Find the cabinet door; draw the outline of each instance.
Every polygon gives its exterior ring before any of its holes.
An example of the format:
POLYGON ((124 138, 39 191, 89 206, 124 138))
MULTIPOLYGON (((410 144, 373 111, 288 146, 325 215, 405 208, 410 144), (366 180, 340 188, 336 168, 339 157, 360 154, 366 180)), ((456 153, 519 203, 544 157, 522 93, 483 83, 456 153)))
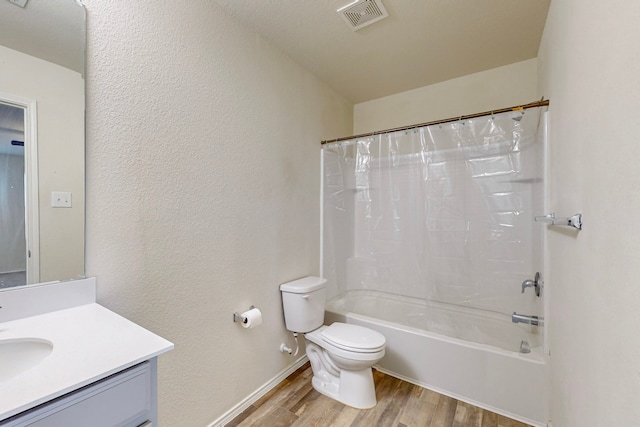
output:
POLYGON ((82 388, 17 416, 7 423, 0 423, 4 427, 102 427, 128 427, 147 426, 146 422, 151 418, 152 403, 152 371, 148 361, 141 364, 82 388))

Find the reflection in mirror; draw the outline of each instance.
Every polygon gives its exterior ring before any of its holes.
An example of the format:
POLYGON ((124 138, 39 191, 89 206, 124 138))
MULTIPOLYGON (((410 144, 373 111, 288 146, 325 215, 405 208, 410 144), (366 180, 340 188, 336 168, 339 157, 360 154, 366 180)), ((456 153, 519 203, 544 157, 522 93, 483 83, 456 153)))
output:
POLYGON ((25 217, 25 196, 24 133, 24 109, 8 104, 0 103, 0 137, 2 141, 0 145, 0 225, 2 238, 0 242, 0 287, 7 287, 14 286, 26 283, 26 267, 27 263, 26 250, 25 217))
POLYGON ((28 0, 23 8, 8 0, 0 0, 0 290, 19 285, 84 278, 84 111, 85 9, 77 0, 28 0))

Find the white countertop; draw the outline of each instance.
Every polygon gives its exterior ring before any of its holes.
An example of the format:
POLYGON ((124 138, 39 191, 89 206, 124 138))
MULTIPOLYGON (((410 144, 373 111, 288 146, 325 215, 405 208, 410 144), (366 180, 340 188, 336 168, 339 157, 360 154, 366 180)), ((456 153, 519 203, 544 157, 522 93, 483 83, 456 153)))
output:
POLYGON ((0 420, 4 419, 156 356, 170 350, 174 347, 172 343, 95 303, 70 308, 0 323, 0 340, 16 338, 41 338, 52 342, 54 346, 53 351, 36 366, 6 381, 0 381, 0 420))

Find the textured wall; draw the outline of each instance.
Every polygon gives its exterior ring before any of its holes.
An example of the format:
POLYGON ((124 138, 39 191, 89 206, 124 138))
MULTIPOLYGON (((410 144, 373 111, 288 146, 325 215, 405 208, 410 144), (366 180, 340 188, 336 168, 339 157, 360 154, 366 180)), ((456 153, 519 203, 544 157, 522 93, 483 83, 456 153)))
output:
POLYGON ((0 92, 37 101, 39 185, 40 257, 40 282, 80 277, 84 271, 84 120, 84 82, 78 73, 46 61, 0 46, 0 92), (72 191, 73 208, 51 208, 51 191, 72 191))
POLYGON ((364 133, 469 114, 531 102, 537 99, 537 63, 535 58, 513 64, 473 74, 358 104, 354 108, 354 134, 364 133))
POLYGON ((549 323, 552 368, 551 415, 554 427, 638 426, 640 418, 640 339, 640 288, 637 281, 640 276, 640 223, 631 219, 640 209, 640 180, 637 106, 640 101, 640 55, 638 51, 640 2, 615 0, 606 4, 593 0, 568 0, 552 2, 540 50, 541 92, 551 100, 550 113, 551 211, 564 215, 580 212, 584 213, 584 229, 577 234, 558 230, 549 232, 551 305, 549 323))
POLYGON ((87 141, 87 274, 97 277, 99 302, 175 343, 175 350, 159 358, 159 401, 161 426, 205 426, 291 364, 294 359, 279 352, 279 343, 291 339, 284 327, 278 284, 291 279, 319 272, 319 140, 351 133, 353 106, 260 37, 238 26, 233 19, 210 1, 87 1, 88 18, 87 141), (264 325, 248 331, 232 323, 232 311, 247 309, 253 303, 263 311, 264 325))

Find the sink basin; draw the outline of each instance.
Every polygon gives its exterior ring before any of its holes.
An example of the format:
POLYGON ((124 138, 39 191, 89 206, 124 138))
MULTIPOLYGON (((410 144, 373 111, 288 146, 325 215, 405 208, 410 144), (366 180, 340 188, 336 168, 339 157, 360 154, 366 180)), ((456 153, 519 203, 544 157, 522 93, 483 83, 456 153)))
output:
POLYGON ((53 349, 53 343, 47 340, 38 338, 18 338, 10 339, 0 340, 0 381, 6 381, 20 374, 37 365, 51 353, 53 349))

